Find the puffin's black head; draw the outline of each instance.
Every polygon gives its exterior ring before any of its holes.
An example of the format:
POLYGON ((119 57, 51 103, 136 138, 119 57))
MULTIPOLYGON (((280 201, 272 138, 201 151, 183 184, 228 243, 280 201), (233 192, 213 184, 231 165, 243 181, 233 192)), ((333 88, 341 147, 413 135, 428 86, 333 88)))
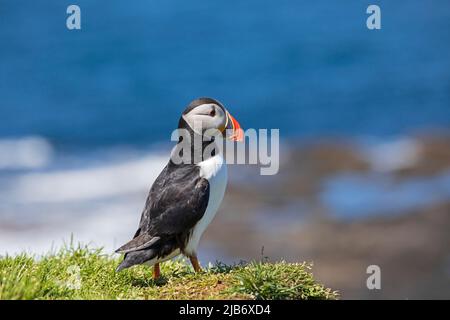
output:
POLYGON ((179 122, 179 128, 184 128, 189 129, 199 134, 203 135, 206 130, 217 129, 227 138, 234 141, 243 141, 243 131, 238 123, 220 102, 212 98, 202 97, 192 101, 183 112, 179 122))

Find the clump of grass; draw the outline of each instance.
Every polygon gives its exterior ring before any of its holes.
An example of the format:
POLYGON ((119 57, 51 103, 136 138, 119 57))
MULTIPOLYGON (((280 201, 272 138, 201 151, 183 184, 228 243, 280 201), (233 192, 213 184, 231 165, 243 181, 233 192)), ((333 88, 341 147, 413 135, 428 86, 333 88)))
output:
POLYGON ((169 261, 162 264, 162 277, 156 281, 152 280, 151 269, 145 266, 139 266, 116 273, 115 269, 120 259, 105 254, 100 250, 95 250, 81 245, 75 246, 71 245, 56 252, 40 257, 35 257, 25 254, 0 257, 0 299, 333 299, 337 297, 337 293, 316 283, 310 272, 311 266, 307 264, 292 264, 283 262, 273 263, 266 262, 235 265, 231 266, 220 263, 205 269, 203 273, 194 273, 191 267, 183 260, 169 261))
POLYGON ((287 263, 283 261, 276 263, 263 262, 263 263, 253 262, 239 269, 236 275, 239 283, 234 287, 234 291, 249 294, 256 299, 336 299, 338 295, 337 292, 323 286, 315 281, 311 272, 312 264, 302 263, 287 263))

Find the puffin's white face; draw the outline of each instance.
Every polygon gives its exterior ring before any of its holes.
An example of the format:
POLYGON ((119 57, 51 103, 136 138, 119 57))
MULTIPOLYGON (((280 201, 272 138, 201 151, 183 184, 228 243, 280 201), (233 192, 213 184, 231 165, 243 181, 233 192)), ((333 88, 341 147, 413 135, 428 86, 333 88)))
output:
POLYGON ((211 98, 198 98, 190 103, 182 115, 183 122, 180 121, 179 128, 183 128, 187 125, 196 133, 204 137, 211 138, 214 136, 221 135, 229 140, 238 141, 242 141, 244 134, 239 124, 236 120, 218 101, 211 98))
POLYGON ((197 134, 209 136, 203 132, 210 132, 215 129, 222 133, 225 129, 228 121, 226 112, 224 111, 222 107, 214 103, 207 103, 199 105, 194 108, 188 113, 183 115, 183 117, 186 122, 197 134))

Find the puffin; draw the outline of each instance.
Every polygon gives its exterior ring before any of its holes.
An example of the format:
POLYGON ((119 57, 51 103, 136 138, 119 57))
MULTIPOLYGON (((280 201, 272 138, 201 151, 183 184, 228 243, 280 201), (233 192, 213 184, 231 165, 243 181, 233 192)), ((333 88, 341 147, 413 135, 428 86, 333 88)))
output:
POLYGON ((182 113, 178 123, 178 129, 184 130, 185 135, 179 135, 177 143, 171 153, 169 161, 152 185, 147 197, 138 228, 131 240, 115 251, 124 255, 122 261, 117 268, 117 272, 135 265, 144 264, 153 267, 153 279, 157 280, 160 276, 160 264, 181 254, 189 258, 195 272, 200 272, 201 268, 197 256, 197 249, 201 236, 216 214, 223 199, 227 184, 227 167, 220 147, 216 149, 216 136, 209 133, 214 131, 222 137, 232 141, 242 141, 244 136, 243 130, 238 122, 219 101, 212 98, 204 97, 193 100, 182 113), (183 143, 186 150, 186 143, 191 152, 180 161, 179 154, 183 155, 183 143), (204 152, 207 147, 213 152, 204 152))

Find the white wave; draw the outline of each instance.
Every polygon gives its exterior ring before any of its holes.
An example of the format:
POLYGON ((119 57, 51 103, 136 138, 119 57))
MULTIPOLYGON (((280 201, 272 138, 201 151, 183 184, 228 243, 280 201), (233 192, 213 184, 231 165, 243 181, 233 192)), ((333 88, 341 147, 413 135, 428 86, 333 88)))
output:
POLYGON ((41 205, 37 210, 30 205, 27 214, 33 216, 32 223, 29 218, 12 221, 6 227, 5 220, 0 218, 0 254, 7 252, 10 254, 23 252, 42 253, 48 252, 52 246, 59 247, 73 234, 76 242, 80 242, 97 247, 105 247, 109 253, 118 246, 131 238, 137 227, 144 200, 139 197, 106 201, 100 204, 91 203, 87 206, 61 204, 41 205), (42 214, 43 210, 47 214, 42 214))
POLYGON ((32 136, 16 139, 0 139, 0 169, 32 169, 44 167, 49 163, 52 158, 53 153, 53 149, 50 143, 44 138, 37 136, 32 136))
POLYGON ((144 190, 148 190, 151 185, 168 160, 165 156, 148 155, 140 158, 116 164, 110 164, 100 167, 85 168, 38 173, 26 173, 18 175, 10 181, 2 194, 3 200, 11 202, 24 203, 36 202, 39 203, 50 203, 71 201, 90 200, 127 194, 144 190))
MULTIPOLYGON (((69 242, 72 235, 75 244, 80 243, 87 244, 92 248, 104 248, 105 253, 111 254, 119 247, 131 239, 138 226, 141 212, 145 202, 145 195, 121 197, 99 203, 90 201, 85 205, 70 205, 62 203, 44 204, 35 205, 27 205, 27 216, 33 216, 33 221, 30 225, 28 217, 11 222, 9 227, 5 225, 0 214, 0 255, 15 255, 24 252, 40 255, 58 249, 69 242)), ((219 259, 223 260, 225 256, 219 248, 215 247, 210 243, 202 242, 200 246, 200 259, 205 262, 219 259)))
MULTIPOLYGON (((48 252, 52 248, 58 248, 70 239, 72 233, 76 240, 94 247, 104 247, 109 252, 130 239, 137 227, 148 190, 169 158, 149 153, 117 162, 122 157, 120 153, 106 161, 100 166, 77 167, 70 169, 52 169, 52 171, 38 172, 31 171, 16 173, 0 179, 0 254, 7 252, 11 254, 23 252, 40 253, 48 252)), ((92 162, 90 156, 82 155, 77 158, 92 162)))
POLYGON ((402 138, 386 142, 378 143, 368 146, 364 151, 367 161, 370 163, 373 170, 379 172, 390 172, 409 168, 415 165, 420 160, 422 149, 421 143, 416 140, 408 138, 402 138))

